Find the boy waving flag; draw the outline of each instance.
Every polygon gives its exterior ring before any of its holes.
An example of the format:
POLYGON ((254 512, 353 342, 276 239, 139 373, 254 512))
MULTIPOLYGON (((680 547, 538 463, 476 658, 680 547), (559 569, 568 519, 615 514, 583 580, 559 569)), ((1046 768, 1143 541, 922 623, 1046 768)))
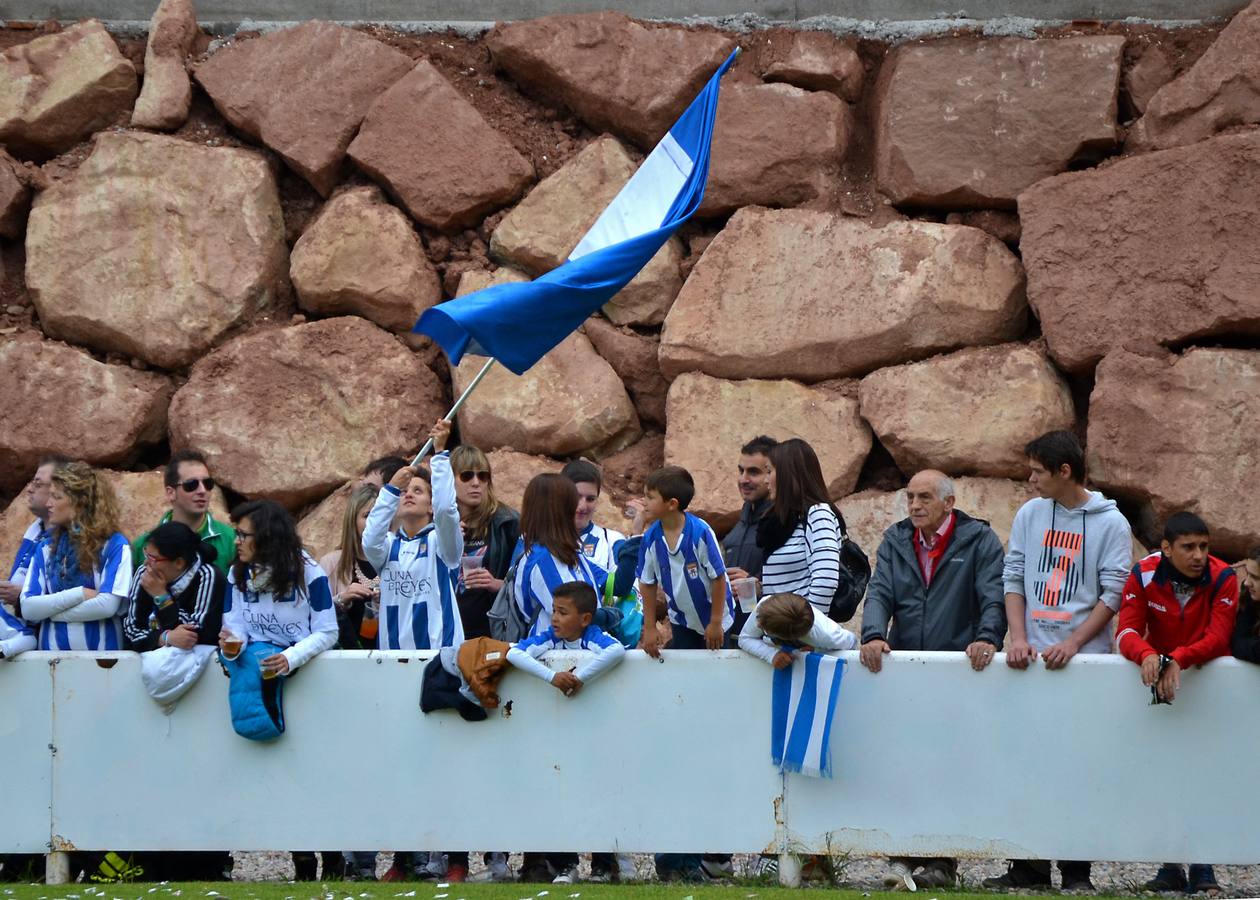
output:
POLYGON ((444 350, 454 366, 467 351, 493 358, 518 375, 526 371, 627 284, 700 205, 708 173, 710 147, 721 77, 737 56, 738 49, 728 57, 570 254, 568 261, 531 282, 493 286, 424 311, 413 330, 433 338, 444 350))

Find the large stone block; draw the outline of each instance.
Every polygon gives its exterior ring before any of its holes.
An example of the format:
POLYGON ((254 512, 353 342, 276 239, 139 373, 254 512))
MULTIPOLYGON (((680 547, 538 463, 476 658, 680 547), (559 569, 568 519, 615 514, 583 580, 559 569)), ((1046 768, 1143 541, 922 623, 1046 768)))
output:
MULTIPOLYGON (((604 136, 593 141, 537 186, 501 220, 493 233, 489 250, 494 258, 539 275, 561 265, 636 170, 638 164, 615 138, 604 136)), ((628 284, 604 306, 605 315, 618 324, 660 324, 682 285, 680 270, 682 253, 680 240, 672 237, 628 284)))
POLYGON ((168 369, 185 367, 207 351, 220 336, 272 301, 278 285, 283 283, 287 261, 283 222, 276 182, 264 158, 250 150, 200 145, 170 137, 136 132, 101 134, 94 151, 72 179, 58 182, 37 197, 28 222, 26 241, 26 281, 46 334, 108 351, 119 351, 168 369))
POLYGON ((948 208, 1012 206, 1019 192, 1042 178, 1065 171, 1074 160, 1096 156, 1113 148, 1117 140, 1116 115, 1124 37, 1118 36, 1082 36, 1055 39, 969 38, 904 44, 893 50, 883 64, 875 93, 875 170, 880 189, 898 204, 948 208))
POLYGON ((516 199, 534 177, 533 166, 428 62, 423 60, 376 99, 348 151, 357 166, 384 186, 418 222, 450 233, 474 225, 487 214, 516 199))
POLYGON ((331 551, 338 549, 342 535, 342 528, 346 507, 358 479, 352 479, 338 488, 306 512, 298 522, 298 529, 303 545, 314 558, 318 560, 331 551))
POLYGON ((639 333, 624 327, 620 328, 594 315, 585 322, 583 329, 597 351, 612 367, 627 388, 641 420, 663 426, 665 422, 666 397, 669 386, 661 373, 659 359, 659 338, 639 333))
POLYGON ((302 307, 320 314, 358 314, 394 332, 409 332, 422 312, 441 300, 441 284, 408 217, 387 202, 377 187, 366 186, 346 190, 332 198, 294 246, 291 257, 290 275, 302 307))
POLYGON ((779 440, 798 437, 810 443, 820 460, 829 491, 835 499, 852 492, 872 444, 870 429, 860 417, 852 383, 835 383, 806 386, 790 381, 722 380, 691 372, 676 379, 669 389, 665 451, 666 463, 686 467, 696 481, 696 496, 689 510, 707 517, 720 517, 739 510, 742 503, 735 480, 740 447, 757 434, 766 434, 779 440))
POLYGON ((755 84, 733 83, 723 86, 715 123, 709 177, 699 216, 725 215, 743 206, 793 207, 824 196, 837 175, 848 147, 853 125, 847 105, 831 93, 805 90, 785 84, 755 84))
POLYGON ((31 193, 19 163, 0 147, 0 236, 10 238, 18 238, 22 236, 30 204, 31 193))
POLYGON ((997 343, 1021 336, 1027 316, 1020 262, 1002 243, 978 229, 913 221, 894 222, 879 228, 835 214, 802 210, 769 210, 746 208, 736 213, 693 269, 664 323, 660 362, 667 378, 691 369, 726 378, 797 378, 808 381, 864 374, 872 369, 970 345, 997 343))
POLYGON ((1127 158, 1098 170, 1066 174, 1041 182, 1020 195, 1021 249, 1028 276, 1028 294, 1055 362, 1071 372, 1089 371, 1112 348, 1175 345, 1196 339, 1260 334, 1260 260, 1254 250, 1260 242, 1260 218, 1253 198, 1260 192, 1260 132, 1213 138, 1194 145, 1127 158))
POLYGON ((345 152, 373 102, 383 91, 411 70, 415 62, 405 54, 361 32, 325 21, 309 21, 297 26, 224 46, 196 68, 195 77, 212 99, 217 109, 232 125, 271 148, 325 197, 340 180, 345 152))
POLYGON ((1146 104, 1145 113, 1130 133, 1129 144, 1139 149, 1161 149, 1195 143, 1230 127, 1260 123, 1260 3, 1253 2, 1238 13, 1188 71, 1163 85, 1146 104))
POLYGON ((0 383, 6 386, 5 402, 0 404, 0 489, 16 490, 28 482, 41 456, 53 452, 94 464, 130 463, 145 446, 164 439, 172 385, 166 377, 125 367, 98 362, 86 353, 63 344, 25 337, 0 342, 0 383))
MULTIPOLYGON (((508 447, 527 454, 564 456, 580 454, 606 455, 631 444, 641 433, 638 417, 620 378, 580 331, 572 333, 521 377, 500 366, 495 366, 458 414, 460 432, 464 440, 485 449, 508 447)), ((469 356, 452 369, 452 385, 456 396, 464 390, 486 362, 483 357, 469 356)))
POLYGON ((830 33, 822 31, 795 31, 788 34, 788 47, 765 66, 764 77, 767 81, 788 83, 808 90, 829 91, 850 102, 857 102, 861 97, 865 73, 865 68, 851 40, 843 40, 830 33))
POLYGON ((1251 504, 1239 499, 1260 477, 1260 456, 1256 451, 1256 423, 1260 421, 1260 351, 1196 348, 1179 357, 1152 358, 1117 349, 1098 365, 1089 414, 1087 461, 1093 483, 1105 491, 1149 504, 1157 523, 1177 511, 1189 510, 1202 517, 1210 529, 1214 554, 1239 557, 1257 543, 1257 524, 1251 504))
POLYGON ((185 62, 198 33, 195 11, 191 0, 161 0, 150 22, 148 42, 146 48, 143 84, 132 115, 131 124, 136 127, 170 130, 178 128, 187 119, 192 97, 191 85, 185 62))
POLYGON ((100 129, 113 124, 130 110, 138 92, 135 66, 121 54, 114 40, 99 21, 94 19, 74 24, 66 30, 11 47, 0 54, 0 142, 17 155, 41 160, 62 153, 100 129))
MULTIPOLYGON (((571 334, 521 377, 496 365, 462 408, 458 418, 462 440, 485 449, 508 448, 530 455, 606 455, 632 444, 641 434, 638 417, 624 385, 612 366, 596 352, 587 336, 580 331, 571 334)), ((468 271, 461 277, 457 297, 497 284, 527 280, 518 271, 502 267, 494 272, 468 271)), ((453 391, 458 397, 485 364, 485 357, 469 356, 451 370, 453 391)))
POLYGON ((615 11, 584 14, 550 16, 498 25, 486 38, 496 64, 527 90, 572 111, 597 131, 607 131, 626 137, 645 149, 655 145, 735 46, 729 37, 714 32, 694 31, 674 26, 643 24, 615 11))
POLYGON ((435 375, 394 337, 361 318, 345 317, 288 327, 259 330, 234 339, 199 361, 171 404, 171 449, 196 448, 206 455, 217 479, 240 494, 274 499, 293 509, 322 497, 360 471, 369 459, 390 453, 404 454, 420 446, 433 423, 446 412, 442 387, 435 375))
MULTIPOLYGON (((530 480, 538 474, 549 473, 560 473, 564 463, 542 456, 535 456, 504 448, 489 451, 486 455, 491 468, 496 498, 514 510, 520 511, 525 490, 530 480)), ((607 490, 601 494, 594 513, 594 520, 606 527, 625 532, 630 524, 607 490)))
POLYGON ((1076 419, 1070 388, 1039 348, 1021 343, 970 349, 916 363, 883 368, 863 378, 860 391, 861 414, 907 476, 923 468, 936 468, 948 473, 1020 478, 1027 475, 1027 459, 1022 449, 1033 437, 1054 429, 1071 429, 1076 419))

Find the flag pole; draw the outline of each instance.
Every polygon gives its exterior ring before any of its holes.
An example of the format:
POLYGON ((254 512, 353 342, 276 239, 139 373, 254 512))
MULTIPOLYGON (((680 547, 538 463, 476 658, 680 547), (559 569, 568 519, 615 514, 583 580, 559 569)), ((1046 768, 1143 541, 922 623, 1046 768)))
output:
MULTIPOLYGON (((495 362, 495 358, 489 358, 485 364, 469 385, 464 390, 444 418, 448 422, 452 421, 462 406, 473 391, 489 372, 495 362)), ((412 461, 411 466, 418 466, 424 457, 433 449, 433 438, 429 438, 412 461)))

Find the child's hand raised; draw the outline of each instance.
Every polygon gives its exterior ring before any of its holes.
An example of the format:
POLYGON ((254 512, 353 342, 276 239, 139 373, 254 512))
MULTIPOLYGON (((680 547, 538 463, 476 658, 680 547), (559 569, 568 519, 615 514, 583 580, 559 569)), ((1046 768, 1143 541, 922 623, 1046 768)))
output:
POLYGON ((567 672, 558 672, 554 677, 551 683, 553 686, 569 697, 575 696, 581 689, 583 682, 571 673, 567 672))

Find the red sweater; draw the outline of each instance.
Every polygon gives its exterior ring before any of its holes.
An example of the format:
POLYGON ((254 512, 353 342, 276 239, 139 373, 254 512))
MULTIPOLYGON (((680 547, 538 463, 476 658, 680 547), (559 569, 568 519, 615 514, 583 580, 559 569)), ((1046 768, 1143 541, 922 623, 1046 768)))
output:
POLYGON ((1239 586, 1234 570, 1220 559, 1210 556, 1204 577, 1183 609, 1178 602, 1172 587, 1173 566, 1161 553, 1157 552, 1140 560, 1130 573, 1124 589, 1116 638, 1119 651, 1127 658, 1138 664, 1152 654, 1168 654, 1184 669, 1230 653, 1230 641, 1238 606, 1239 586))

